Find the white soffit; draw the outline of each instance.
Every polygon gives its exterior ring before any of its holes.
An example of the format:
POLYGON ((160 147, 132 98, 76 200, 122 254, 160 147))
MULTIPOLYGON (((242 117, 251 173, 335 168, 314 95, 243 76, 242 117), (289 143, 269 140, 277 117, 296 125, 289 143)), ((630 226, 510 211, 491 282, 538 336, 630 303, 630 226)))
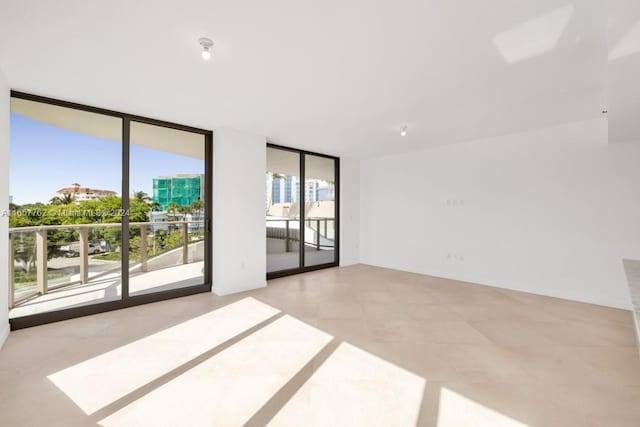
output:
MULTIPOLYGON (((11 98, 11 111, 37 121, 70 131, 117 142, 122 142, 122 120, 116 117, 69 108, 17 98, 11 98)), ((132 121, 130 127, 130 143, 149 148, 204 160, 204 135, 132 121)))

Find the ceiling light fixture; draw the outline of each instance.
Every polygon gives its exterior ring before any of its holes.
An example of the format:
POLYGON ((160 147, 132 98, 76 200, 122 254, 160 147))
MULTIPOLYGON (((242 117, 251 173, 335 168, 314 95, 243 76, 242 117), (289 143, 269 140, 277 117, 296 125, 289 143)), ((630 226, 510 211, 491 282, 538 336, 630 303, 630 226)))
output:
POLYGON ((201 55, 204 60, 209 60, 211 57, 211 53, 210 49, 214 46, 214 42, 211 39, 207 38, 201 38, 198 40, 203 49, 201 55))
POLYGON ((404 137, 405 136, 407 135, 407 126, 403 126, 401 129, 400 135, 404 137))

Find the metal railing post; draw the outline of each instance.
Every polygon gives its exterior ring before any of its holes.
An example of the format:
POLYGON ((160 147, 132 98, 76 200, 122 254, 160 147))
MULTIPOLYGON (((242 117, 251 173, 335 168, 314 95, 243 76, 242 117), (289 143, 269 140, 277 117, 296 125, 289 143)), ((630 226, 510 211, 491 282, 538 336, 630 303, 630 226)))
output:
POLYGON ((287 218, 286 222, 285 235, 285 242, 286 242, 285 246, 285 250, 286 252, 290 252, 289 238, 290 234, 290 222, 287 218))
POLYGON ((147 256, 148 256, 147 252, 148 248, 147 235, 147 226, 141 226, 140 233, 141 240, 140 241, 140 252, 141 272, 148 272, 147 256))
POLYGON ((328 238, 328 218, 325 217, 324 220, 324 237, 327 238, 328 238))
MULTIPOLYGON (((79 233, 78 244, 70 243, 67 251, 77 252, 80 257, 79 264, 80 274, 77 280, 69 280, 65 283, 52 283, 51 287, 56 289, 71 285, 89 283, 90 230, 96 228, 120 228, 122 223, 97 223, 94 224, 47 225, 10 228, 6 243, 9 247, 7 261, 9 265, 7 277, 8 281, 7 294, 8 298, 7 305, 11 308, 18 306, 27 300, 31 300, 34 296, 48 294, 50 288, 48 281, 48 230, 60 230, 77 229, 79 233), (16 280, 21 280, 22 276, 17 278, 15 266, 17 249, 24 250, 24 233, 34 233, 35 246, 31 246, 31 238, 27 239, 27 252, 28 258, 26 266, 29 272, 33 274, 32 264, 36 269, 35 273, 36 289, 31 292, 17 292, 16 280), (35 251, 35 261, 33 257, 33 251, 35 251)), ((166 225, 154 222, 136 222, 129 225, 134 226, 142 226, 141 237, 147 237, 141 239, 141 257, 146 269, 150 258, 157 255, 154 249, 152 256, 148 255, 149 241, 149 228, 166 225)), ((182 228, 183 236, 183 263, 189 263, 189 224, 197 224, 204 221, 176 221, 168 223, 175 230, 182 228)), ((299 230, 289 228, 289 241, 296 239, 296 234, 299 230)), ((157 249, 155 228, 151 228, 153 235, 153 248, 157 249)), ((98 274, 101 276, 116 270, 109 270, 98 274)), ((109 251, 115 250, 109 241, 109 251)))
POLYGON ((186 222, 182 223, 183 239, 183 264, 188 264, 189 251, 188 247, 189 237, 188 228, 188 224, 189 223, 186 222))
POLYGON ((36 231, 36 253, 37 283, 38 291, 42 296, 48 292, 48 274, 47 263, 48 259, 47 236, 47 229, 36 231))
POLYGON ((316 222, 316 249, 319 250, 320 250, 320 240, 321 236, 320 229, 320 219, 317 219, 316 222))
POLYGON ((88 253, 89 241, 89 231, 88 227, 79 227, 80 249, 79 253, 80 257, 80 278, 81 284, 87 284, 89 275, 88 253))
POLYGON ((14 237, 13 233, 9 233, 9 238, 8 242, 9 246, 9 265, 8 270, 9 274, 8 281, 8 289, 9 293, 8 298, 8 305, 10 309, 13 308, 15 300, 15 275, 14 252, 14 237))

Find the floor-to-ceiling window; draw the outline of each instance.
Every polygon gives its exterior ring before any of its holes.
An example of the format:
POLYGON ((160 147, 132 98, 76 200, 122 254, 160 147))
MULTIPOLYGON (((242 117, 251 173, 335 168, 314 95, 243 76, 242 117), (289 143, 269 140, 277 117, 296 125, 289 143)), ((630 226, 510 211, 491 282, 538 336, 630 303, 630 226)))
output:
POLYGON ((12 327, 17 328, 208 290, 211 286, 210 255, 210 176, 212 132, 101 109, 14 92, 11 100, 10 180, 10 315, 12 327))
POLYGON ((205 218, 207 214, 205 203, 205 135, 132 121, 131 126, 129 179, 133 201, 144 200, 150 206, 145 222, 130 222, 130 243, 129 251, 130 273, 130 296, 156 292, 161 289, 175 289, 204 283, 205 218))
POLYGON ((269 144, 267 148, 266 199, 267 277, 270 278, 338 265, 338 230, 339 222, 338 217, 339 159, 335 157, 278 146, 269 144))

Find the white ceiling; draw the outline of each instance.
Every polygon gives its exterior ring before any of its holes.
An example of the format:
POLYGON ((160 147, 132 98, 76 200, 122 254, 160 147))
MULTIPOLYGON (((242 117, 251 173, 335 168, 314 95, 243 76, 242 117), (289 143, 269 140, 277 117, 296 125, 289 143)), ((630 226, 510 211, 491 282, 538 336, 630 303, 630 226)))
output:
POLYGON ((364 157, 509 133, 566 122, 597 117, 606 105, 607 39, 605 0, 392 0, 269 0, 97 1, 75 0, 0 0, 0 66, 15 89, 210 129, 226 126, 268 137, 271 142, 332 154, 364 157), (200 57, 197 39, 205 35, 216 42, 213 61, 205 62, 200 57), (409 125, 409 136, 399 137, 401 125, 409 125))

